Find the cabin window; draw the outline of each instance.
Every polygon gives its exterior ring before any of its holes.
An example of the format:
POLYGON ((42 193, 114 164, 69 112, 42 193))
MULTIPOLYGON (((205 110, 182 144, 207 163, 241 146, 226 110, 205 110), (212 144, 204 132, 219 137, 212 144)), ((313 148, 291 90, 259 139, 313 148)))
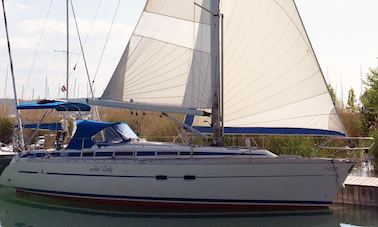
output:
POLYGON ((82 155, 84 157, 92 157, 94 153, 95 152, 83 152, 82 155))
POLYGON ((92 139, 95 143, 100 143, 113 144, 122 143, 124 140, 121 135, 116 132, 114 128, 110 127, 104 129, 93 136, 92 139))
POLYGON ((97 152, 96 151, 95 156, 100 157, 106 157, 111 156, 114 154, 111 152, 97 152))
POLYGON ((131 152, 120 151, 119 152, 115 152, 115 155, 118 156, 132 156, 133 154, 133 152, 129 151, 131 152))
POLYGON ((196 176, 194 175, 184 175, 184 180, 195 180, 196 178, 196 176))
POLYGON ((79 152, 68 152, 68 156, 71 157, 80 157, 81 155, 81 153, 79 152))
POLYGON ((156 175, 156 180, 167 180, 168 177, 165 175, 156 175))
POLYGON ((120 134, 126 139, 137 139, 138 137, 130 127, 126 124, 118 124, 114 126, 113 126, 116 131, 120 134))

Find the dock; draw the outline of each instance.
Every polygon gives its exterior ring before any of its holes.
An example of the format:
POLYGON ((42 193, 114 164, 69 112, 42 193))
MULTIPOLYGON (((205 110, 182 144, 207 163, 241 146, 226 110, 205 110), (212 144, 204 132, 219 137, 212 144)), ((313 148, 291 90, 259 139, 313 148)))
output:
POLYGON ((337 194, 335 199, 332 203, 339 204, 358 205, 363 206, 378 207, 378 178, 374 177, 349 176, 348 176, 345 182, 345 187, 337 194))

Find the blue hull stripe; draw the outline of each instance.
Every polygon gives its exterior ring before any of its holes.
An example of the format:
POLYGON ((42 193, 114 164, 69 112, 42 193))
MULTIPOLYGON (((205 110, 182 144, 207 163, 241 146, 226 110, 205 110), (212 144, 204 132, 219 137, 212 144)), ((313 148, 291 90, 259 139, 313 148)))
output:
POLYGON ((322 201, 304 201, 282 200, 239 200, 217 199, 209 199, 187 198, 180 198, 158 197, 149 197, 131 196, 109 195, 87 194, 83 193, 61 192, 58 191, 40 190, 24 188, 16 188, 17 190, 34 193, 38 193, 55 195, 69 197, 69 196, 89 198, 98 199, 123 200, 138 200, 158 202, 166 202, 170 203, 175 202, 189 202, 214 203, 237 204, 246 204, 244 205, 253 204, 264 204, 268 205, 275 204, 279 204, 298 205, 296 204, 305 205, 328 205, 332 202, 322 201))
MULTIPOLYGON (((300 128, 277 128, 257 127, 225 127, 224 129, 224 133, 227 134, 252 134, 271 135, 269 134, 278 135, 303 135, 324 136, 340 136, 344 137, 346 135, 342 133, 335 131, 318 129, 300 128)), ((203 133, 213 133, 212 128, 204 126, 194 126, 195 129, 203 133)))

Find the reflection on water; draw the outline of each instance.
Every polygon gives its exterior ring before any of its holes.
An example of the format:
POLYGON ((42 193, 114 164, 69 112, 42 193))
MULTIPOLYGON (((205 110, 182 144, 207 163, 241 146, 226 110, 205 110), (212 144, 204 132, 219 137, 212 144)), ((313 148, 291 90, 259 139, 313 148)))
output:
POLYGON ((18 226, 22 227, 43 226, 152 226, 234 226, 298 226, 378 226, 378 210, 374 209, 363 209, 356 207, 334 207, 329 210, 309 212, 251 213, 229 214, 157 214, 114 212, 80 208, 81 209, 68 206, 58 205, 52 202, 31 200, 27 197, 23 196, 18 196, 13 189, 5 188, 0 186, 0 226, 18 226))

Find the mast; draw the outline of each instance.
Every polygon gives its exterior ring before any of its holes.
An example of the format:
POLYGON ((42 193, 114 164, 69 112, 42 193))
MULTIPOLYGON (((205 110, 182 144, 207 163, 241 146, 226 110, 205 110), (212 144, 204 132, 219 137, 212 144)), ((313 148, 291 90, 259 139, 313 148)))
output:
POLYGON ((22 123, 19 111, 17 108, 18 101, 17 98, 17 93, 16 89, 14 73, 12 57, 11 52, 9 37, 7 23, 6 13, 5 11, 4 0, 2 0, 3 13, 4 17, 4 22, 6 34, 8 50, 9 59, 10 63, 10 67, 13 85, 14 97, 15 111, 18 129, 18 133, 20 137, 20 142, 21 150, 23 150, 25 145, 24 140, 23 134, 22 123))
POLYGON ((66 77, 66 98, 68 101, 69 95, 69 0, 66 0, 66 31, 67 35, 66 42, 66 77))
POLYGON ((211 123, 213 130, 213 145, 223 146, 222 123, 221 125, 222 120, 221 111, 221 93, 220 70, 220 32, 219 27, 220 23, 219 4, 219 0, 211 0, 210 6, 210 10, 213 14, 210 21, 211 26, 211 30, 210 34, 211 38, 211 80, 213 97, 212 110, 212 114, 211 123))

